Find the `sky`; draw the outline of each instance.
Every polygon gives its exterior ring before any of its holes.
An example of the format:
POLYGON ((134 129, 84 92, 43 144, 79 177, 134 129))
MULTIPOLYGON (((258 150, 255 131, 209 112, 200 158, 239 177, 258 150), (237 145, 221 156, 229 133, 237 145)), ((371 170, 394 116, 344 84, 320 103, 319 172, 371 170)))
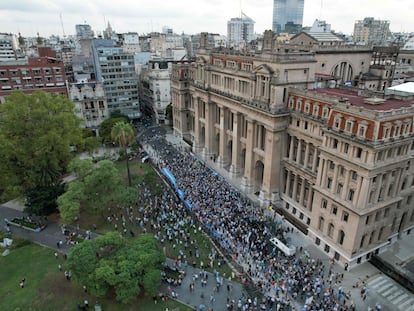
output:
MULTIPOLYGON (((96 33, 105 29, 108 22, 117 33, 121 33, 130 31, 144 34, 154 31, 162 32, 162 26, 168 26, 176 33, 194 34, 201 32, 219 33, 223 35, 227 35, 227 21, 234 17, 240 17, 240 9, 255 21, 255 32, 261 34, 272 27, 273 0, 0 0, 0 32, 20 34, 25 37, 36 36, 38 32, 42 37, 47 37, 52 34, 63 35, 75 35, 75 25, 88 23, 96 33)), ((331 29, 346 34, 352 34, 355 21, 370 17, 377 19, 390 21, 390 29, 394 32, 414 32, 414 0, 305 0, 303 26, 311 26, 315 19, 324 20, 331 25, 331 29)))

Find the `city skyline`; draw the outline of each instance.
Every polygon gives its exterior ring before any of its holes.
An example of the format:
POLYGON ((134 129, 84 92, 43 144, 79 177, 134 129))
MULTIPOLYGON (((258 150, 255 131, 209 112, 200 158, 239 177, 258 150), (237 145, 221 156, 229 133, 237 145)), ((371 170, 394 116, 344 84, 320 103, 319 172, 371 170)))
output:
MULTIPOLYGON (((120 33, 129 31, 141 34, 157 31, 161 31, 163 26, 169 26, 176 33, 196 34, 202 31, 227 35, 227 21, 240 15, 240 9, 255 21, 255 32, 259 34, 272 27, 273 0, 233 0, 229 1, 219 0, 197 0, 196 7, 193 2, 183 0, 171 2, 156 0, 150 2, 123 0, 112 2, 92 0, 85 1, 75 0, 69 2, 60 0, 43 0, 39 1, 31 0, 23 0, 14 2, 9 1, 0 4, 0 13, 2 17, 1 32, 14 33, 20 33, 26 37, 36 36, 38 32, 43 37, 47 37, 53 34, 61 36, 75 34, 75 25, 85 23, 90 24, 95 32, 100 32, 105 29, 108 21, 116 32, 120 33)), ((390 28, 392 32, 414 32, 414 24, 411 20, 410 13, 414 11, 414 2, 407 0, 400 0, 398 5, 399 11, 395 10, 395 2, 367 0, 362 3, 356 0, 340 1, 305 0, 303 26, 311 26, 315 19, 323 20, 332 25, 333 30, 351 35, 355 21, 362 20, 366 17, 390 21, 390 28)))

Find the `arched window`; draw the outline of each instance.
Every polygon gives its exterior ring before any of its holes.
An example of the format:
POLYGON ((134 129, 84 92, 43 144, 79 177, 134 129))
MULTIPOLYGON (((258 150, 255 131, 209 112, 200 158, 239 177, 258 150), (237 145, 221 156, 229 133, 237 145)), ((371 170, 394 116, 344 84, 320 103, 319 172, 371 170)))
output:
POLYGON ((338 236, 338 241, 339 245, 343 245, 345 237, 345 234, 343 230, 340 230, 338 236))
POLYGON ((325 218, 321 217, 319 219, 319 226, 318 227, 320 231, 323 231, 324 223, 324 219, 325 218))
POLYGON ((328 228, 328 235, 331 239, 333 237, 334 227, 335 226, 331 223, 329 223, 328 228))

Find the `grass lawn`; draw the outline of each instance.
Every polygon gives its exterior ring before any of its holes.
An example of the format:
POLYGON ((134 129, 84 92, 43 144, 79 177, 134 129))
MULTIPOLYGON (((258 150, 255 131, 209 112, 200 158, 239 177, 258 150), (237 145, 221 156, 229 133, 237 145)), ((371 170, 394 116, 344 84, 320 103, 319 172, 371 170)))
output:
MULTIPOLYGON (((68 281, 64 278, 65 262, 61 255, 57 260, 54 255, 54 251, 34 244, 20 243, 24 245, 11 250, 11 252, 8 256, 0 257, 0 272, 2 284, 0 288, 0 310, 6 310, 10 311, 21 310, 39 311, 72 310, 76 310, 77 303, 82 303, 87 298, 91 307, 98 300, 104 311, 111 310, 117 311, 126 310, 151 311, 164 311, 166 306, 164 302, 160 301, 155 305, 151 297, 140 297, 137 301, 130 305, 125 305, 118 303, 113 299, 107 298, 105 299, 97 298, 85 293, 74 282, 68 281), (25 288, 20 288, 19 283, 23 277, 26 279, 25 288), (62 272, 57 268, 60 263, 62 266, 62 272)), ((189 311, 192 309, 172 300, 169 300, 168 305, 170 310, 189 311)))

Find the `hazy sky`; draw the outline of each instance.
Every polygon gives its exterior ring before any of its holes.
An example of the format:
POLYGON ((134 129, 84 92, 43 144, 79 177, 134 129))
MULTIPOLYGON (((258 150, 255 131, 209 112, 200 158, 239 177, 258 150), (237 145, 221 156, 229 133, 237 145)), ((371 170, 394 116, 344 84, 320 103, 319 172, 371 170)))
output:
MULTIPOLYGON (((262 33, 267 29, 271 29, 272 21, 273 0, 99 0, 0 0, 0 32, 20 33, 24 36, 35 36, 37 32, 44 37, 54 34, 63 35, 63 28, 66 35, 75 34, 75 24, 89 23, 95 32, 103 31, 108 21, 116 32, 134 31, 142 34, 154 31, 161 31, 163 26, 167 25, 173 29, 175 33, 183 33, 192 34, 204 31, 227 35, 227 21, 240 15, 240 3, 244 13, 255 21, 255 33, 262 33), (60 15, 62 16, 63 26, 61 22, 60 15)), ((350 35, 353 31, 354 22, 369 17, 390 21, 390 29, 394 32, 414 32, 414 0, 305 0, 304 17, 304 26, 310 26, 316 18, 331 24, 332 30, 350 35)))

